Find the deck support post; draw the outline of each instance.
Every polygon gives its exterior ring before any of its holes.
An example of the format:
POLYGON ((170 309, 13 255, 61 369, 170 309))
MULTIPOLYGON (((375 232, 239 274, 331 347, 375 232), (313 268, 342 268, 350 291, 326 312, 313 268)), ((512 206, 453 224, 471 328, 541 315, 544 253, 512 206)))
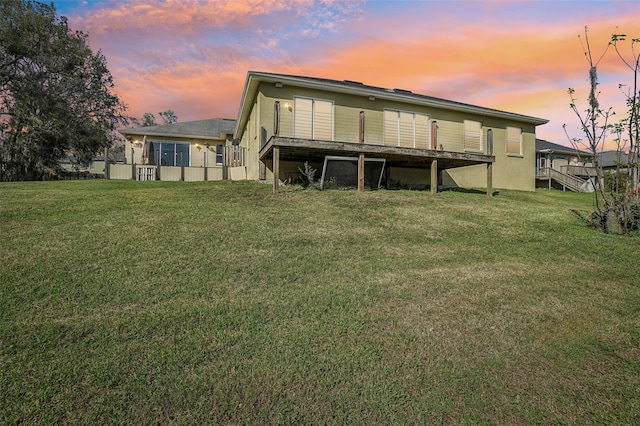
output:
POLYGON ((360 192, 364 192, 364 167, 365 163, 364 158, 364 154, 360 153, 358 157, 358 191, 360 192))
POLYGON ((273 149, 273 185, 273 194, 277 194, 278 193, 279 185, 279 169, 280 165, 279 152, 279 148, 280 147, 276 146, 273 149))
POLYGON ((435 158, 431 163, 431 193, 434 194, 438 192, 438 183, 439 179, 438 166, 438 162, 435 158))
MULTIPOLYGON (((487 196, 493 196, 492 177, 492 170, 493 162, 489 162, 487 165, 487 196)), ((493 155, 493 130, 488 128, 487 133, 487 155, 493 155)))
MULTIPOLYGON (((364 153, 360 153, 358 157, 358 192, 364 192, 364 185, 365 181, 364 177, 365 171, 365 160, 364 153)), ((358 140, 359 144, 364 144, 365 134, 365 111, 360 111, 359 116, 359 123, 358 140)))

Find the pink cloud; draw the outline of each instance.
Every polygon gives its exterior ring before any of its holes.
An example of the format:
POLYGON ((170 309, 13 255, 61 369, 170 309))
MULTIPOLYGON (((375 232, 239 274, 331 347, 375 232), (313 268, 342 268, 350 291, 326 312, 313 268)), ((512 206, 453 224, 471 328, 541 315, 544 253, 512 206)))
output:
POLYGON ((87 30, 97 35, 102 34, 112 35, 120 31, 128 33, 147 28, 157 28, 165 32, 177 30, 182 34, 195 34, 215 28, 243 27, 250 24, 256 16, 268 15, 309 4, 309 1, 286 2, 275 0, 220 0, 213 2, 202 2, 194 0, 145 0, 110 3, 109 7, 105 7, 75 21, 82 23, 87 30))
MULTIPOLYGON (((247 70, 256 70, 360 81, 366 84, 412 90, 416 92, 551 119, 550 123, 539 128, 539 137, 562 143, 566 141, 561 125, 566 122, 573 126, 566 89, 570 86, 580 91, 588 87, 586 73, 588 68, 577 37, 589 17, 580 7, 563 19, 534 15, 542 10, 530 2, 459 2, 391 3, 316 2, 312 1, 287 2, 261 0, 205 2, 169 0, 110 4, 94 12, 72 19, 72 27, 89 31, 92 44, 103 49, 116 83, 116 89, 129 105, 132 116, 173 108, 182 121, 219 116, 235 118, 247 70), (505 9, 525 7, 528 12, 508 15, 505 9)), ((621 2, 593 21, 589 34, 594 50, 603 48, 616 28, 640 37, 639 7, 632 2, 621 2)), ((627 77, 621 63, 609 52, 599 65, 604 101, 620 105, 617 83, 627 77)), ((560 1, 558 8, 570 6, 560 1)))

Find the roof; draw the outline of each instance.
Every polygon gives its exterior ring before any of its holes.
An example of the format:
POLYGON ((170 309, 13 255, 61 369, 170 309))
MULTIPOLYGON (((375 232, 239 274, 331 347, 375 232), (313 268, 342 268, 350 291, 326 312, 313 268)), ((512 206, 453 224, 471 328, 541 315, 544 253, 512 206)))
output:
POLYGON ((569 147, 544 140, 540 139, 536 139, 536 152, 543 152, 565 154, 570 155, 589 156, 593 156, 589 152, 583 151, 578 150, 572 147, 569 147))
POLYGON ((205 139, 225 139, 227 135, 231 135, 234 130, 236 121, 232 119, 213 118, 209 119, 162 125, 140 127, 131 129, 119 129, 118 131, 125 136, 131 135, 175 137, 205 139))
POLYGON ((366 85, 360 82, 348 80, 336 80, 321 78, 269 73, 265 72, 249 71, 247 74, 234 134, 234 138, 239 139, 248 119, 250 112, 250 104, 255 98, 259 84, 263 82, 324 90, 363 96, 371 96, 375 98, 398 101, 417 105, 428 106, 469 113, 478 114, 529 123, 536 125, 546 124, 549 120, 458 102, 434 97, 415 93, 408 90, 384 88, 366 85))
POLYGON ((623 151, 612 150, 602 152, 598 155, 600 158, 600 164, 602 168, 611 168, 616 167, 619 165, 623 166, 630 162, 635 162, 633 156, 630 158, 628 153, 623 151))

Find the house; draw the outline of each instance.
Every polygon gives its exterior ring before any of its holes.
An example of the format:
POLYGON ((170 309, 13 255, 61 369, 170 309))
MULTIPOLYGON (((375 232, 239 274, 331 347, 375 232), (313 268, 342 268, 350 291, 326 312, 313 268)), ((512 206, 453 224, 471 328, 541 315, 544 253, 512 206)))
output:
POLYGON ((612 150, 608 151, 604 151, 599 154, 600 164, 604 170, 614 171, 618 169, 626 170, 630 167, 633 167, 634 164, 638 162, 636 156, 632 153, 626 152, 619 150, 612 150))
POLYGON ((161 180, 193 180, 247 179, 273 182, 275 192, 280 182, 300 181, 305 163, 320 171, 318 178, 323 187, 336 186, 406 188, 430 188, 434 192, 443 187, 484 188, 491 194, 494 188, 535 190, 535 127, 548 122, 544 119, 417 94, 407 90, 376 87, 357 82, 251 71, 247 74, 237 120, 213 119, 118 130, 126 138, 124 164, 109 164, 107 176, 112 179, 161 180))
MULTIPOLYGON (((104 178, 106 170, 105 155, 101 154, 96 156, 95 156, 92 162, 89 167, 89 171, 93 176, 97 177, 104 178)), ((108 160, 110 164, 125 164, 125 157, 124 152, 118 152, 108 151, 108 160)))
MULTIPOLYGON (((93 157, 89 164, 81 164, 79 160, 72 154, 67 155, 58 162, 58 167, 49 170, 45 177, 47 179, 82 179, 105 178, 105 156, 101 154, 93 157)), ((125 160, 122 153, 109 152, 109 162, 114 163, 125 160)))
POLYGON ((531 191, 535 190, 535 129, 549 120, 417 94, 407 90, 376 87, 358 82, 250 71, 247 75, 233 137, 246 149, 246 177, 252 180, 272 180, 276 192, 280 181, 296 180, 306 161, 320 172, 321 185, 342 184, 349 186, 431 188, 432 192, 442 187, 485 188, 489 194, 496 188, 531 191))
POLYGON ((565 146, 540 139, 536 139, 536 186, 542 188, 548 188, 567 189, 579 192, 593 192, 593 179, 596 175, 592 162, 593 155, 588 152, 565 146))
POLYGON ((235 120, 218 118, 163 125, 150 126, 128 129, 120 129, 119 133, 125 137, 125 164, 110 164, 108 178, 117 179, 188 181, 219 180, 225 178, 244 179, 244 149, 233 144, 232 136, 235 125, 235 120))
MULTIPOLYGON (((638 167, 638 154, 631 151, 627 152, 620 150, 612 150, 610 151, 605 151, 599 154, 599 163, 603 170, 605 178, 605 182, 607 182, 607 174, 610 177, 625 175, 629 177, 631 185, 636 191, 640 191, 640 173, 638 167)), ((612 181, 619 182, 617 177, 612 181)))
MULTIPOLYGON (((596 173, 592 153, 549 142, 545 140, 536 139, 536 187, 566 189, 581 192, 593 192, 595 183, 596 173)), ((610 150, 597 154, 597 159, 605 174, 620 171, 627 172, 635 169, 634 164, 638 162, 633 154, 617 150, 610 150)), ((632 179, 638 180, 632 173, 632 179)))
POLYGON ((536 139, 536 167, 539 169, 550 167, 559 170, 568 165, 589 164, 592 157, 591 153, 540 139, 536 139))

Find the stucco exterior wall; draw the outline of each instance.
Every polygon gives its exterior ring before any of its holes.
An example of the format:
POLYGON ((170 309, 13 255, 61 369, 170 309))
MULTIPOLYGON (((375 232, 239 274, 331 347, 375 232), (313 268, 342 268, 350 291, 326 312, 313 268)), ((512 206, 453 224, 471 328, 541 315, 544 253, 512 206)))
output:
POLYGON ((246 148, 247 157, 246 166, 247 180, 255 180, 259 179, 259 152, 260 148, 259 131, 261 120, 263 126, 266 124, 261 116, 259 108, 261 95, 258 95, 257 99, 253 103, 251 113, 248 120, 241 140, 240 145, 246 148))
MULTIPOLYGON (((506 125, 518 126, 517 123, 506 123, 504 128, 492 127, 495 162, 493 166, 493 187, 497 189, 510 189, 530 191, 535 191, 535 135, 533 126, 528 126, 519 125, 522 129, 522 147, 523 151, 522 155, 507 154, 506 139, 506 125)), ((486 188, 487 167, 483 165, 472 166, 452 169, 443 172, 443 186, 448 187, 481 188, 486 188)), ((486 140, 487 127, 483 131, 483 136, 486 140)))

